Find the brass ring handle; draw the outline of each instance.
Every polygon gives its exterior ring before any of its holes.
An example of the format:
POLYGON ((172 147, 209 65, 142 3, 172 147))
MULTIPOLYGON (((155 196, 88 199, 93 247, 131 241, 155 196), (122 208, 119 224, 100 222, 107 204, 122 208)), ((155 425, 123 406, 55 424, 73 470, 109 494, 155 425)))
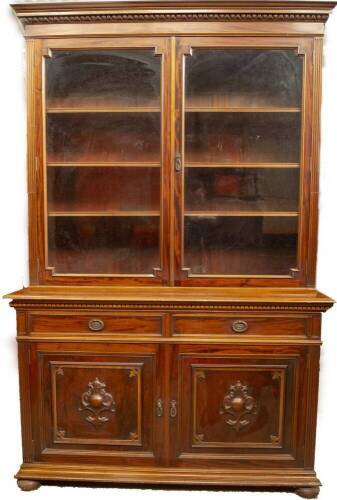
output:
POLYGON ((177 415, 177 402, 175 400, 171 400, 170 405, 170 416, 171 418, 175 418, 177 415))
POLYGON ((89 329, 92 331, 99 331, 103 330, 104 326, 105 326, 104 322, 100 319, 95 319, 97 318, 89 320, 88 325, 89 329))
POLYGON ((236 333, 242 333, 246 332, 248 328, 248 324, 246 321, 242 320, 234 320, 232 323, 232 330, 236 333))

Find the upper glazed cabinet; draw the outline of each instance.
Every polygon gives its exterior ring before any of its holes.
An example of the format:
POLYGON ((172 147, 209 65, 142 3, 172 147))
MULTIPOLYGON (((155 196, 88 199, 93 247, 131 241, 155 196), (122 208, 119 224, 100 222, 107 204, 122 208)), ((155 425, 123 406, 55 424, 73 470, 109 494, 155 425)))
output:
POLYGON ((320 43, 311 38, 203 36, 169 37, 92 38, 36 40, 30 45, 33 117, 30 124, 35 143, 30 152, 31 242, 31 277, 33 283, 85 283, 189 285, 273 285, 297 286, 313 283, 316 248, 316 158, 313 152, 313 107, 316 106, 314 68, 321 49, 320 43))

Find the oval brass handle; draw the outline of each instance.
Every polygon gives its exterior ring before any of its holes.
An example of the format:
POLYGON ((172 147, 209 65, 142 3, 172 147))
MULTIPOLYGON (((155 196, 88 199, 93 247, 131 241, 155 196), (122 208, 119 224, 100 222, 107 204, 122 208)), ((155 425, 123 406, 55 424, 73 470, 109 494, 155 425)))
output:
POLYGON ((164 412, 163 402, 162 399, 158 399, 156 405, 156 413, 157 417, 162 417, 164 412))
POLYGON ((89 319, 88 325, 89 329, 93 331, 101 331, 104 327, 105 326, 103 321, 100 319, 91 319, 90 321, 89 319))
POLYGON ((175 400, 171 400, 170 405, 170 416, 171 418, 175 418, 177 415, 177 402, 175 400))
POLYGON ((242 320, 234 320, 232 323, 232 330, 236 333, 244 333, 248 328, 248 324, 246 321, 242 320))

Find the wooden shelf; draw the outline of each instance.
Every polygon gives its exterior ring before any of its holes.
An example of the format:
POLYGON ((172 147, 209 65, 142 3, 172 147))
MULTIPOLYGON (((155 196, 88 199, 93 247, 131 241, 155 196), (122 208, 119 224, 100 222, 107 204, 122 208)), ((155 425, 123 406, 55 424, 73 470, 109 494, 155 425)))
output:
POLYGON ((232 168, 230 169, 237 168, 274 168, 278 169, 285 168, 283 169, 296 168, 301 168, 299 163, 257 163, 252 162, 238 163, 229 162, 231 163, 212 162, 208 163, 202 162, 191 162, 185 161, 185 168, 232 168))
POLYGON ((188 210, 183 214, 187 217, 297 217, 299 214, 299 212, 288 212, 266 211, 196 211, 192 210, 192 211, 188 210))
POLYGON ((48 217, 155 217, 160 216, 160 211, 130 211, 124 210, 126 211, 101 211, 97 212, 93 211, 69 212, 61 212, 52 211, 48 212, 48 217))
POLYGON ((96 168, 94 167, 100 168, 104 167, 127 168, 160 168, 162 163, 156 162, 78 162, 74 162, 48 162, 46 166, 51 167, 59 168, 66 167, 85 167, 96 168))
POLYGON ((69 113, 73 114, 84 113, 160 113, 162 108, 156 107, 117 107, 95 108, 91 108, 81 107, 79 108, 47 108, 46 111, 49 114, 65 114, 69 113))
POLYGON ((217 113, 300 113, 302 108, 293 107, 295 108, 271 107, 230 107, 200 106, 186 106, 184 111, 189 113, 194 112, 217 113))

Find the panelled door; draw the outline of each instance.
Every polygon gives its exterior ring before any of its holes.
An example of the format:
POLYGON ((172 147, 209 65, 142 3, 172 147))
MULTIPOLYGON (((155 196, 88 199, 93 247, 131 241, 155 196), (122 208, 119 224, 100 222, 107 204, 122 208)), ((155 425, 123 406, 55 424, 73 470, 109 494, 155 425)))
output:
POLYGON ((308 385, 314 383, 305 377, 309 355, 306 347, 294 346, 283 347, 281 351, 279 346, 224 346, 182 345, 175 347, 173 366, 170 377, 171 383, 171 402, 174 401, 174 413, 170 415, 171 439, 171 455, 173 465, 203 467, 208 465, 233 467, 252 464, 268 467, 286 467, 303 466, 306 457, 305 432, 308 406, 310 402, 307 395, 308 385))
POLYGON ((176 272, 175 281, 177 285, 274 284, 296 285, 304 278, 308 228, 308 220, 303 215, 308 212, 308 202, 301 190, 301 184, 310 170, 310 137, 311 103, 309 81, 313 41, 300 39, 207 37, 184 38, 177 39, 176 78, 176 128, 175 133, 176 175, 176 272))
POLYGON ((163 420, 156 416, 156 401, 162 397, 162 373, 160 367, 160 350, 158 345, 96 343, 98 344, 59 343, 55 348, 48 343, 39 343, 32 346, 31 356, 32 366, 36 367, 32 379, 32 391, 37 401, 33 405, 33 431, 35 446, 35 460, 55 461, 62 456, 62 460, 87 462, 91 459, 101 463, 107 463, 149 465, 158 464, 163 454, 161 440, 163 420))
POLYGON ((169 106, 169 94, 168 39, 138 38, 88 40, 43 40, 41 67, 38 84, 42 86, 41 119, 43 146, 39 160, 44 169, 45 192, 40 217, 45 236, 43 246, 45 269, 39 268, 37 272, 43 273, 47 282, 107 282, 115 284, 165 284, 168 280, 168 210, 166 204, 168 187, 166 170, 169 166, 169 151, 167 146, 169 133, 166 111, 169 106))

